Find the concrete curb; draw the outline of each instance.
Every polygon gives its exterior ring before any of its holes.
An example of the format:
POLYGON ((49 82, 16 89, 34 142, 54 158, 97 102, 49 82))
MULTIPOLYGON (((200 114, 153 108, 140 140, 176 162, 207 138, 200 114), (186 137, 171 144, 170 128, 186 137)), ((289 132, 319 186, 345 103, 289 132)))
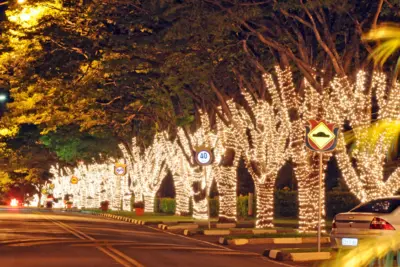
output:
MULTIPOLYGON (((247 239, 241 238, 233 239, 229 239, 222 237, 219 239, 219 243, 225 245, 235 245, 256 244, 304 244, 317 243, 317 238, 311 237, 300 237, 288 238, 290 237, 284 238, 253 238, 247 239)), ((326 244, 330 243, 330 237, 321 237, 321 242, 322 244, 326 244)))
POLYGON ((210 236, 214 236, 229 235, 230 234, 230 230, 218 229, 220 230, 216 229, 218 230, 210 229, 212 230, 203 230, 202 233, 204 235, 210 236))
POLYGON ((127 222, 139 225, 145 225, 146 223, 145 221, 134 219, 127 217, 117 215, 106 213, 92 213, 92 215, 98 216, 102 216, 104 217, 113 219, 127 222))
POLYGON ((217 229, 227 229, 234 228, 236 227, 236 223, 218 223, 215 225, 217 229))
MULTIPOLYGON (((209 235, 218 236, 237 235, 249 235, 254 234, 252 235, 267 234, 273 234, 280 233, 280 231, 275 229, 217 229, 213 228, 215 229, 207 229, 196 231, 191 231, 191 235, 199 234, 200 235, 209 235)), ((295 231, 282 231, 282 233, 293 232, 295 231)), ((191 229, 187 229, 185 230, 189 230, 191 229)))
POLYGON ((263 254, 263 256, 279 261, 291 261, 298 262, 313 261, 328 260, 332 257, 332 253, 330 252, 287 252, 279 250, 265 250, 263 254))

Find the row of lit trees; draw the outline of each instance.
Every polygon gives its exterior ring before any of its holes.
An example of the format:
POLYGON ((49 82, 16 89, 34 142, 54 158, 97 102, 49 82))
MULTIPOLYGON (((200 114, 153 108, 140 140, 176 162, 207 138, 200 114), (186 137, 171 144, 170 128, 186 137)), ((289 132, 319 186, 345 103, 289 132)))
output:
MULTIPOLYGON (((376 96, 379 107, 379 120, 389 122, 398 118, 400 103, 399 85, 390 88, 385 75, 374 72, 369 75, 361 70, 355 79, 348 77, 338 77, 329 83, 321 83, 322 91, 318 91, 304 80, 304 92, 298 93, 294 84, 291 71, 276 68, 276 77, 265 73, 264 82, 268 97, 262 98, 250 91, 244 90, 239 104, 230 99, 226 104, 230 112, 225 116, 217 115, 214 125, 210 124, 209 116, 205 113, 201 113, 199 127, 192 133, 179 128, 174 139, 165 132, 157 133, 151 146, 141 150, 134 137, 130 146, 120 144, 120 148, 126 161, 131 182, 128 186, 127 175, 122 178, 112 175, 108 164, 96 164, 85 168, 82 164, 69 173, 66 179, 72 175, 82 178, 80 186, 73 189, 68 185, 66 190, 78 190, 75 194, 80 196, 82 206, 98 205, 99 200, 112 200, 113 207, 118 208, 122 200, 125 209, 129 209, 127 198, 123 199, 123 195, 130 196, 129 192, 134 192, 136 202, 144 200, 146 212, 154 211, 154 199, 168 170, 171 171, 176 189, 177 214, 187 214, 189 210, 189 199, 193 198, 193 217, 201 219, 207 218, 207 198, 213 179, 216 183, 220 197, 220 221, 236 220, 236 195, 237 171, 239 159, 243 157, 247 167, 255 182, 257 207, 257 227, 272 227, 273 211, 273 196, 275 181, 280 169, 288 159, 292 160, 299 189, 299 209, 300 229, 305 231, 315 229, 317 224, 318 182, 318 162, 315 154, 305 149, 304 141, 305 126, 310 119, 325 119, 335 123, 343 129, 346 125, 353 127, 353 150, 349 151, 346 147, 343 130, 340 132, 338 149, 335 154, 344 179, 352 192, 362 201, 381 196, 392 195, 397 191, 400 180, 400 168, 397 168, 385 183, 383 179, 383 169, 389 144, 386 137, 395 134, 390 128, 382 130, 382 124, 372 124, 372 99, 376 96), (209 166, 202 167, 195 164, 193 155, 195 148, 208 147, 214 149, 214 162, 209 166), (378 129, 376 136, 376 146, 365 141, 365 134, 378 129), (87 203, 88 196, 94 199, 93 203, 87 203), (111 179, 103 179, 103 174, 111 179), (108 195, 100 194, 105 190, 108 195)), ((333 154, 329 153, 324 156, 325 164, 333 154)))

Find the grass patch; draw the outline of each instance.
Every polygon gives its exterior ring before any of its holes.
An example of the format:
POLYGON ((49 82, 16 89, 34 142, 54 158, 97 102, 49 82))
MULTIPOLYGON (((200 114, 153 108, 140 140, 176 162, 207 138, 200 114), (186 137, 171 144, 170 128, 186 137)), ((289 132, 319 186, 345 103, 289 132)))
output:
MULTIPOLYGON (((233 239, 238 239, 245 238, 243 239, 260 238, 283 238, 302 237, 317 237, 317 234, 313 233, 306 233, 292 232, 290 233, 274 233, 254 234, 233 235, 230 235, 226 237, 226 238, 230 240, 233 239)), ((327 234, 322 234, 322 236, 330 236, 327 234)))

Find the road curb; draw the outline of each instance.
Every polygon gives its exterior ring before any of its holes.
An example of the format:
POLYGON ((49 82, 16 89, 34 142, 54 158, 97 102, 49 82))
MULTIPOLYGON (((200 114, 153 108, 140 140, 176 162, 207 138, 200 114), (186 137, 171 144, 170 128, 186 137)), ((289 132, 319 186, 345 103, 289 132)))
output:
MULTIPOLYGON (((290 237, 282 238, 249 238, 251 239, 240 238, 228 239, 224 237, 219 238, 219 243, 223 245, 234 245, 257 244, 306 244, 315 243, 317 242, 317 238, 311 237, 300 237, 288 238, 290 237)), ((330 243, 330 237, 321 237, 321 242, 322 244, 326 244, 330 243)))
POLYGON ((145 225, 146 223, 145 221, 134 219, 128 217, 122 216, 106 213, 94 213, 93 211, 92 215, 98 216, 102 216, 108 218, 114 219, 116 220, 123 221, 139 225, 145 225))
POLYGON ((287 252, 279 250, 265 250, 262 255, 271 259, 273 259, 279 261, 290 261, 297 262, 314 261, 327 260, 331 259, 333 253, 329 252, 287 252))

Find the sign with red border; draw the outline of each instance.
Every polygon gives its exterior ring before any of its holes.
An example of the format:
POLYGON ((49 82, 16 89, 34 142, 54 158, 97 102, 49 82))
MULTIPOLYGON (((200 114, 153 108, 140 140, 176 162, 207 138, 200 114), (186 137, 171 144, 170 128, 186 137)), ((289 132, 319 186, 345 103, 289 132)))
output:
POLYGON ((326 122, 325 120, 318 121, 316 120, 309 120, 309 126, 306 126, 306 133, 305 140, 307 148, 313 151, 318 152, 326 152, 334 150, 336 148, 338 136, 338 132, 339 128, 335 124, 326 122))

